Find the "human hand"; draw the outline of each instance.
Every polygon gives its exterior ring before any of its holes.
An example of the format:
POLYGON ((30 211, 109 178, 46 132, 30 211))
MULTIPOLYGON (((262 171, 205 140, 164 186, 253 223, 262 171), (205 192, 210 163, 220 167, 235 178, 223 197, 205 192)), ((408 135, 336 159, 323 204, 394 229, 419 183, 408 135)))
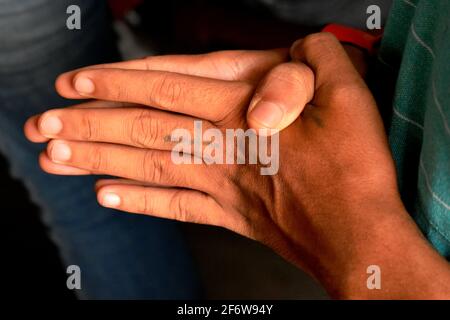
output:
MULTIPOLYGON (((204 128, 215 128, 222 132, 230 128, 248 128, 245 115, 255 87, 247 82, 214 80, 173 74, 154 80, 135 71, 125 72, 118 70, 85 70, 94 74, 95 91, 85 97, 149 104, 178 114, 139 107, 99 109, 101 101, 85 105, 83 109, 63 109, 50 111, 28 123, 28 131, 52 139, 41 163, 45 170, 57 173, 79 170, 83 173, 106 174, 132 180, 103 180, 96 185, 100 204, 121 210, 192 222, 221 226, 264 243, 286 258, 313 275, 335 296, 366 295, 365 269, 369 265, 376 262, 385 270, 392 270, 392 260, 380 253, 384 249, 390 257, 406 246, 414 245, 415 249, 427 246, 404 209, 397 192, 394 168, 381 121, 372 97, 336 39, 327 34, 311 35, 292 47, 292 57, 310 66, 315 72, 315 96, 299 119, 280 134, 280 167, 277 176, 260 176, 260 165, 238 165, 174 164, 170 156, 174 143, 167 138, 175 128, 183 128, 192 133, 194 119, 203 118, 204 128), (62 125, 58 133, 48 131, 47 124, 56 115, 62 125), (151 88, 143 93, 132 88, 151 88), (173 96, 184 97, 175 102, 173 96)), ((309 92, 310 70, 295 61, 285 71, 287 76, 302 68, 302 81, 291 82, 293 91, 309 92)), ((66 97, 79 98, 72 85, 72 73, 60 79, 59 89, 66 97)), ((429 250, 420 250, 423 260, 435 258, 429 250)), ((270 79, 273 74, 269 72, 266 79, 270 79)), ((310 101, 307 94, 303 101, 310 101)))

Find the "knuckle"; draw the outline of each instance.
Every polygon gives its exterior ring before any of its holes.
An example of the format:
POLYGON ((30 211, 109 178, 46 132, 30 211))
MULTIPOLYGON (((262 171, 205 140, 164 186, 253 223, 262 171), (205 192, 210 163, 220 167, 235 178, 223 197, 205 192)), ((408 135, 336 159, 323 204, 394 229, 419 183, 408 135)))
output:
POLYGON ((130 101, 134 100, 130 95, 129 91, 127 87, 119 84, 118 89, 119 90, 115 90, 116 92, 112 94, 113 100, 116 101, 130 101))
POLYGON ((151 214, 155 212, 155 208, 154 197, 150 191, 145 189, 142 193, 142 197, 137 206, 137 213, 146 214, 151 214))
POLYGON ((145 70, 148 71, 152 70, 151 66, 151 62, 153 58, 154 60, 154 56, 146 56, 140 59, 143 63, 145 67, 145 70))
POLYGON ((95 140, 98 136, 98 122, 94 119, 88 114, 84 113, 82 117, 81 122, 82 122, 81 127, 80 134, 82 139, 87 141, 91 141, 95 140))
POLYGON ((254 93, 254 85, 245 81, 234 81, 229 83, 229 86, 223 88, 215 102, 222 107, 219 110, 215 111, 213 124, 220 126, 225 126, 231 123, 235 123, 237 119, 241 118, 244 113, 245 113, 254 93))
POLYGON ((127 71, 121 70, 113 71, 104 69, 106 70, 96 70, 95 75, 96 93, 98 89, 99 98, 112 101, 120 102, 133 101, 132 91, 132 87, 128 81, 128 76, 127 71))
POLYGON ((227 62, 227 66, 232 80, 236 80, 240 78, 240 77, 243 72, 243 67, 241 57, 241 55, 235 53, 235 56, 228 60, 227 62))
POLYGON ((169 210, 175 215, 175 219, 182 222, 194 222, 190 220, 190 200, 187 193, 180 190, 173 193, 169 201, 169 210))
POLYGON ((86 155, 89 163, 89 167, 94 171, 96 172, 103 171, 107 169, 107 158, 106 156, 99 147, 96 146, 92 146, 86 155))
POLYGON ((150 91, 150 95, 149 100, 156 103, 156 104, 165 106, 167 108, 171 109, 177 105, 179 106, 183 104, 183 98, 184 94, 182 84, 172 78, 172 76, 168 74, 164 74, 157 78, 156 83, 150 91))
POLYGON ((158 153, 151 151, 145 151, 142 161, 140 172, 139 176, 143 177, 144 181, 158 183, 162 183, 163 173, 165 168, 165 164, 161 157, 158 156, 158 153))
POLYGON ((143 148, 153 147, 156 144, 158 136, 161 130, 159 121, 153 118, 148 110, 143 110, 130 119, 130 132, 129 134, 131 142, 136 146, 143 148))
POLYGON ((318 44, 335 43, 339 43, 337 39, 333 34, 326 32, 319 32, 321 33, 316 33, 309 35, 305 37, 302 43, 305 48, 318 46, 316 45, 318 44))
POLYGON ((242 51, 234 50, 229 51, 221 51, 208 53, 200 56, 200 60, 199 62, 207 65, 218 74, 223 74, 227 80, 238 80, 242 72, 243 67, 241 63, 241 59, 242 51))
POLYGON ((302 67, 294 63, 288 63, 279 66, 275 71, 271 77, 271 81, 276 81, 281 83, 296 87, 301 86, 301 89, 305 85, 306 81, 305 80, 305 68, 302 67))

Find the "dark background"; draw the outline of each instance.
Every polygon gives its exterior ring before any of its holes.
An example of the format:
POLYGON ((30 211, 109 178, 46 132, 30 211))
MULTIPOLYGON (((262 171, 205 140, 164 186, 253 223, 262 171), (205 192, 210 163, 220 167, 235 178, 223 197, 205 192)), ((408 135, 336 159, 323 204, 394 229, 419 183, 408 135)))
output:
POLYGON ((73 292, 66 289, 65 272, 58 256, 57 250, 47 236, 45 228, 39 219, 39 209, 29 201, 26 189, 20 182, 11 178, 8 172, 8 166, 4 158, 0 156, 0 192, 2 199, 0 209, 2 216, 2 237, 1 241, 2 265, 5 269, 2 273, 2 292, 8 292, 11 298, 45 298, 74 299, 73 292))

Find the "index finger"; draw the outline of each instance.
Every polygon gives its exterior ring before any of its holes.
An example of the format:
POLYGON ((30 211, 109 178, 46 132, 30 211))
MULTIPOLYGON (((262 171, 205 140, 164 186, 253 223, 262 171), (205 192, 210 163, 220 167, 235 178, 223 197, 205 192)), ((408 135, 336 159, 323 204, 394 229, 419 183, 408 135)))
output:
POLYGON ((287 60, 288 54, 287 49, 274 49, 265 51, 257 50, 228 50, 196 55, 175 55, 151 56, 138 59, 120 62, 90 66, 67 72, 60 75, 56 81, 55 85, 58 93, 67 98, 79 98, 77 92, 73 90, 72 82, 75 75, 81 71, 92 69, 115 69, 152 71, 163 71, 180 73, 190 75, 230 81, 236 80, 247 81, 253 81, 260 78, 264 74, 273 67, 287 60))
POLYGON ((87 69, 75 74, 73 81, 73 87, 80 97, 120 102, 135 103, 173 112, 176 112, 213 121, 220 121, 241 110, 243 106, 247 104, 254 88, 250 83, 239 81, 227 81, 194 76, 170 72, 114 69, 87 69))
POLYGON ((333 85, 335 84, 344 85, 351 83, 361 83, 362 79, 349 58, 345 50, 335 36, 330 33, 323 32, 310 35, 295 42, 290 49, 290 53, 293 60, 298 60, 308 65, 314 71, 315 77, 315 85, 316 89, 320 87, 324 84, 333 85))

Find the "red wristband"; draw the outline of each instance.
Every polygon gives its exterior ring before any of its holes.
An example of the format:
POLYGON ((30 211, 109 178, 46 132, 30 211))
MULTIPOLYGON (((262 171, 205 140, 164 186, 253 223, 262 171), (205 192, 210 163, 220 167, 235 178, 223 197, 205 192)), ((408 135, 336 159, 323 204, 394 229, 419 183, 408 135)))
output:
POLYGON ((375 51, 376 47, 382 36, 383 35, 373 35, 366 32, 341 25, 337 24, 330 24, 323 28, 322 32, 328 32, 334 34, 340 42, 352 44, 365 50, 371 55, 373 55, 375 51))

